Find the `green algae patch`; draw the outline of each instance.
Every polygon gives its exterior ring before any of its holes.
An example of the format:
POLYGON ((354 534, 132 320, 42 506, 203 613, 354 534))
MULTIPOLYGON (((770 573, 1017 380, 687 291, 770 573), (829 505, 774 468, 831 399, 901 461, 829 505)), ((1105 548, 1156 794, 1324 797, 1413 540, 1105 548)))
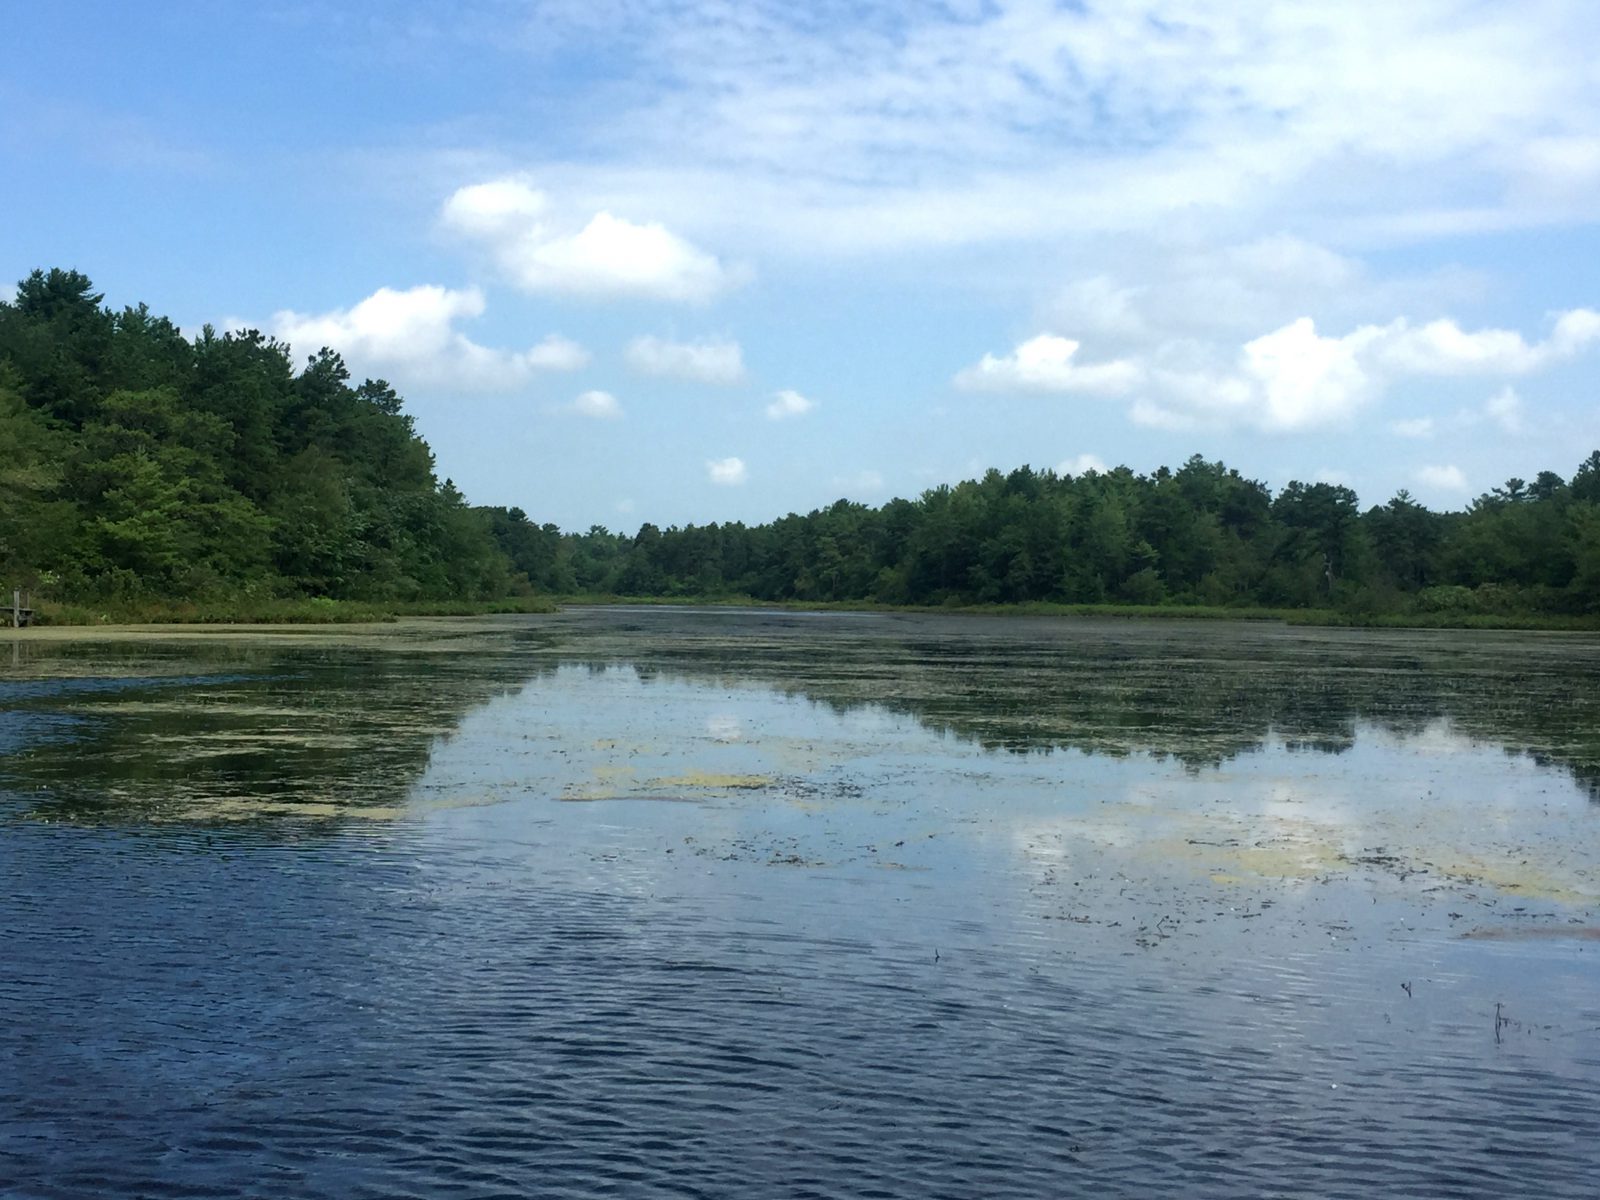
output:
POLYGON ((1574 871, 1562 871, 1550 864, 1541 864, 1525 858, 1490 860, 1480 856, 1445 861, 1435 868, 1439 873, 1467 884, 1486 886, 1516 898, 1551 902, 1574 907, 1584 907, 1600 903, 1600 887, 1592 876, 1574 871))
POLYGON ((581 789, 562 793, 557 799, 563 803, 579 804, 615 801, 661 804, 697 804, 703 802, 703 797, 678 794, 638 793, 581 789))
POLYGON ((772 787, 776 781, 773 776, 692 771, 672 776, 645 778, 634 783, 636 772, 634 768, 623 766, 604 766, 591 769, 592 782, 570 785, 558 796, 561 800, 571 802, 588 802, 608 800, 636 800, 697 802, 708 797, 743 791, 759 791, 772 787))
POLYGON ((548 616, 494 614, 481 616, 411 616, 385 621, 357 621, 335 624, 262 623, 258 624, 182 624, 42 625, 7 631, 9 641, 21 656, 35 650, 45 653, 62 648, 102 644, 122 647, 132 645, 157 647, 180 643, 234 647, 404 650, 410 653, 501 649, 505 638, 540 628, 548 616))
POLYGON ((1559 940, 1591 941, 1600 942, 1600 926, 1580 923, 1566 923, 1550 925, 1501 925, 1475 928, 1460 934, 1463 940, 1501 941, 1536 941, 1559 940))
POLYGON ((692 771, 680 775, 654 778, 647 781, 648 786, 660 788, 681 788, 699 790, 737 791, 742 790, 758 790, 772 787, 776 781, 773 776, 750 774, 719 774, 710 772, 692 771))

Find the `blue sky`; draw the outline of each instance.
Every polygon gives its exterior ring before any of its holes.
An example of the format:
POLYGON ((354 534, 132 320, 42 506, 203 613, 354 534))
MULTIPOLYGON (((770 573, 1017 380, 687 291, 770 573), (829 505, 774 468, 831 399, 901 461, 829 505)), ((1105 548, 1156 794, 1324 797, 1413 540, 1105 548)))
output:
POLYGON ((1375 504, 1403 488, 1436 507, 1458 507, 1510 476, 1570 470, 1600 442, 1600 25, 1588 0, 1241 3, 679 3, 673 2, 265 3, 6 4, 7 53, 0 65, 0 273, 15 280, 37 265, 81 268, 118 305, 142 300, 183 324, 262 327, 309 354, 325 343, 400 389, 446 473, 476 502, 515 504, 568 528, 765 519, 847 497, 875 503, 1001 466, 1153 469, 1201 452, 1277 487, 1293 478, 1341 481, 1375 504))

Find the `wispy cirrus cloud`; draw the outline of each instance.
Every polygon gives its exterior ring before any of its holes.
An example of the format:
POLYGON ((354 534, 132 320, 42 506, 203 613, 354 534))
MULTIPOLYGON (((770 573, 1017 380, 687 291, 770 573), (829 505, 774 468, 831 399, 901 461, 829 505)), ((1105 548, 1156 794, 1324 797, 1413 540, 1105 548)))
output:
POLYGON ((566 135, 610 153, 527 162, 618 212, 650 211, 687 228, 740 230, 788 253, 962 244, 1012 238, 1136 229, 1293 207, 1331 227, 1413 236, 1582 216, 1586 191, 1600 176, 1600 83, 1592 74, 1591 14, 1580 0, 1535 0, 1536 12, 1456 0, 1390 5, 1374 0, 1311 0, 1291 6, 1195 0, 1177 13, 1154 0, 1057 6, 1002 0, 980 6, 872 1, 820 18, 798 7, 622 1, 542 5, 524 34, 500 40, 547 58, 582 58, 600 49, 633 63, 636 87, 595 92, 566 135))

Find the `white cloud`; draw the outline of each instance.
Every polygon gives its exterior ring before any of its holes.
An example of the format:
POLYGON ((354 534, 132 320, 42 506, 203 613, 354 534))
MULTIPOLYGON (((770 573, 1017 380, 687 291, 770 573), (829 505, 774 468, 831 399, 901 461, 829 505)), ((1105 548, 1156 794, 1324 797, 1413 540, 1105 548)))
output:
POLYGON ((1082 453, 1074 457, 1061 461, 1055 468, 1055 474, 1062 476, 1078 476, 1090 473, 1107 473, 1109 469, 1106 463, 1099 457, 1091 453, 1082 453))
MULTIPOLYGON (((1560 315, 1546 341, 1530 344, 1517 332, 1494 328, 1469 333, 1449 319, 1414 328, 1403 317, 1383 326, 1365 324, 1342 336, 1319 335, 1311 318, 1305 316, 1244 344, 1231 368, 1208 366, 1155 367, 1146 373, 1152 388, 1131 406, 1129 418, 1137 424, 1171 430, 1246 424, 1267 431, 1294 432, 1348 425, 1357 413, 1396 381, 1407 377, 1464 374, 1524 374, 1576 355, 1600 338, 1600 315, 1583 308, 1560 315)), ((1521 401, 1509 388, 1488 402, 1483 414, 1509 433, 1521 428, 1521 401)), ((1391 422, 1390 431, 1402 437, 1429 437, 1435 426, 1429 417, 1391 422)), ((1177 342, 1155 349, 1154 358, 1181 357, 1190 344, 1177 342)))
POLYGON ((518 176, 461 187, 444 203, 440 221, 447 229, 483 245, 502 274, 522 289, 602 299, 631 297, 683 302, 706 302, 741 281, 744 276, 658 223, 637 223, 601 210, 575 231, 559 229, 548 197, 518 176))
POLYGON ((1363 329, 1342 339, 1319 336, 1310 318, 1302 318, 1243 346, 1242 371, 1258 385, 1262 405, 1259 422, 1268 429, 1295 430, 1342 423, 1370 397, 1371 383, 1356 357, 1368 338, 1363 329))
POLYGON ((1447 318, 1413 328, 1400 319, 1381 331, 1377 353, 1378 361, 1395 372, 1425 375, 1487 374, 1524 375, 1580 353, 1600 337, 1600 313, 1587 309, 1575 309, 1560 314, 1548 340, 1530 344, 1516 331, 1492 328, 1469 333, 1447 318))
POLYGON ((1272 432, 1296 432, 1345 424, 1369 401, 1376 388, 1357 358, 1368 337, 1363 329, 1343 338, 1319 336, 1311 319, 1304 317, 1244 344, 1230 369, 1195 367, 1163 368, 1152 371, 1153 395, 1141 396, 1129 412, 1134 424, 1170 430, 1186 430, 1207 426, 1245 425, 1272 432))
POLYGON ((776 393, 772 401, 766 406, 765 411, 768 418, 775 421, 799 417, 811 412, 815 407, 815 402, 795 390, 785 389, 776 393))
POLYGON ((728 457, 716 460, 707 460, 706 468, 709 481, 714 484, 724 486, 735 486, 745 484, 748 476, 746 465, 740 457, 728 457))
POLYGON ((1128 410, 1129 420, 1136 426, 1172 432, 1187 432, 1200 428, 1208 419, 1200 414, 1212 405, 1207 404, 1212 387, 1228 387, 1234 382, 1193 375, 1165 375, 1161 380, 1164 387, 1175 393, 1176 403, 1161 403, 1145 398, 1137 399, 1128 410))
POLYGON ((531 290, 547 290, 600 297, 633 296, 676 301, 705 302, 732 285, 732 280, 716 258, 700 250, 657 223, 637 224, 601 211, 577 234, 553 239, 528 249, 515 263, 514 278, 531 290))
POLYGON ((1424 417, 1395 420, 1390 425, 1390 429, 1396 436, 1412 439, 1424 439, 1429 438, 1433 435, 1435 424, 1433 418, 1424 417))
POLYGON ((554 371, 573 371, 587 366, 591 359, 589 352, 576 342, 556 334, 551 334, 524 355, 530 365, 554 371))
POLYGON ((1567 135, 1537 138, 1529 142, 1524 149, 1523 165, 1529 177, 1541 187, 1561 192, 1589 187, 1600 181, 1600 137, 1567 135))
POLYGON ((1523 433, 1523 402, 1515 390, 1508 386, 1486 400, 1484 408, 1484 414, 1504 432, 1513 435, 1523 433))
POLYGON ((578 415, 595 419, 610 420, 619 419, 622 415, 622 409, 615 396, 599 389, 582 392, 573 402, 570 410, 578 415))
POLYGON ((1018 345, 1011 354, 1003 357, 985 354, 979 363, 959 372, 954 379, 955 386, 968 390, 1066 393, 1123 394, 1134 386, 1142 373, 1132 362, 1118 360, 1081 365, 1075 361, 1081 343, 1071 339, 1051 334, 1042 334, 1018 345))
POLYGON ((1361 262, 1304 239, 1277 235, 1221 244, 1198 231, 1146 240, 1130 237, 1099 238, 1074 255, 1090 273, 1073 279, 1041 303, 1040 316, 1043 325, 1069 329, 1115 350, 1147 349, 1180 339, 1243 341, 1259 331, 1279 327, 1287 316, 1310 315, 1321 325, 1350 325, 1370 320, 1371 315, 1479 301, 1486 284, 1480 275, 1457 268, 1384 278, 1374 277, 1361 262))
POLYGON ((1459 467, 1452 465, 1426 465, 1419 468, 1415 474, 1416 481, 1423 486, 1440 492, 1465 493, 1468 489, 1466 477, 1459 467))
POLYGON ((446 226, 462 234, 487 239, 513 238, 543 228, 541 222, 550 206, 546 195, 519 178, 507 178, 460 188, 445 202, 441 217, 446 226))
POLYGON ((269 330, 303 354, 325 346, 338 350, 356 371, 387 375, 400 385, 471 390, 511 390, 523 385, 539 371, 573 369, 587 362, 587 352, 575 343, 553 335, 525 352, 492 348, 476 343, 454 327, 458 320, 478 317, 486 310, 483 294, 475 288, 462 290, 426 285, 403 290, 381 288, 350 308, 312 315, 285 310, 272 315, 269 330))
POLYGON ((1048 308, 1052 316, 1061 325, 1107 337, 1122 338, 1137 338, 1149 333, 1149 322, 1144 311, 1147 301, 1146 288, 1126 285, 1105 273, 1075 280, 1063 286, 1048 308))
POLYGON ((863 250, 1211 222, 1293 208, 1355 230, 1380 229, 1395 219, 1446 229, 1468 218, 1505 227, 1591 210, 1597 107, 1592 14, 1582 0, 1487 6, 1475 0, 1419 0, 1406 4, 1313 0, 1291 5, 1190 0, 1178 10, 1154 0, 1059 5, 1001 0, 985 4, 865 2, 815 21, 806 6, 607 2, 540 5, 524 29, 503 32, 506 45, 622 53, 636 67, 623 87, 607 76, 574 96, 570 128, 550 132, 551 145, 595 148, 540 165, 541 174, 622 212, 649 211, 682 228, 749 230, 778 252, 807 257, 822 249, 863 250))
POLYGON ((678 342, 651 336, 643 336, 632 340, 626 351, 626 361, 634 370, 650 375, 718 385, 733 385, 745 380, 745 371, 740 344, 732 339, 705 339, 688 342, 678 342))

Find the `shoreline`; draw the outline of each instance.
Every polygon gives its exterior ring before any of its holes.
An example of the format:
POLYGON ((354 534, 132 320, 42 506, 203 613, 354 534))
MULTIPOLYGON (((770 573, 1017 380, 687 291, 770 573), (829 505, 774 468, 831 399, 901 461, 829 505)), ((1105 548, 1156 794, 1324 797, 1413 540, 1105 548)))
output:
POLYGON ((211 629, 301 630, 314 626, 370 627, 374 632, 408 619, 554 614, 571 607, 732 608, 784 612, 838 612, 983 616, 1264 622, 1306 627, 1342 628, 1600 633, 1600 616, 1460 613, 1350 613, 1333 609, 1061 603, 893 605, 864 601, 773 601, 744 597, 583 595, 514 597, 488 601, 369 602, 319 599, 212 605, 159 602, 144 606, 99 606, 41 602, 34 624, 20 631, 0 625, 10 636, 37 638, 40 631, 211 629))
POLYGON ((1582 632, 1600 632, 1600 615, 1494 614, 1432 613, 1428 614, 1350 613, 1335 609, 1313 609, 1184 605, 1082 604, 1033 601, 1011 604, 890 605, 868 601, 773 601, 742 597, 642 597, 582 595, 555 598, 558 606, 719 607, 788 611, 974 615, 1018 617, 1075 617, 1125 619, 1249 621, 1316 627, 1582 632))

